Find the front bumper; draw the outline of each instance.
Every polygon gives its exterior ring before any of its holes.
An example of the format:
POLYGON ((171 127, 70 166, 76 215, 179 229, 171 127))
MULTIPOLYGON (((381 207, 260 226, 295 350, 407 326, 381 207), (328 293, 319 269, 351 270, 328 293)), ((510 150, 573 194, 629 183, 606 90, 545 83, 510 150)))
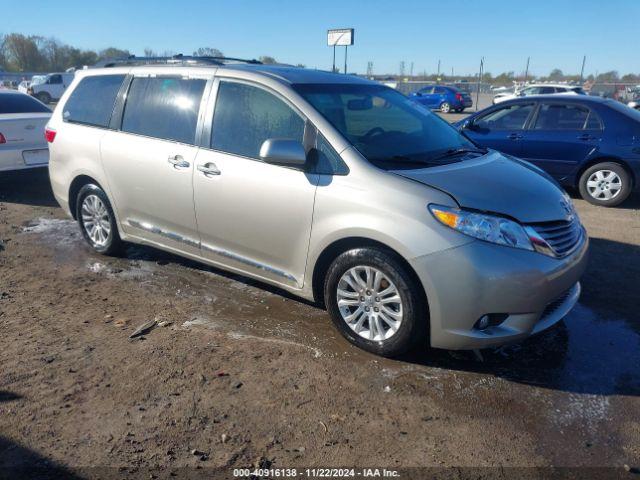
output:
POLYGON ((518 341, 549 327, 564 317, 576 303, 580 294, 579 279, 586 268, 588 253, 588 239, 586 235, 580 246, 570 255, 564 258, 556 259, 539 253, 495 245, 480 241, 476 241, 438 253, 417 258, 410 262, 421 280, 428 299, 430 318, 430 338, 432 347, 450 349, 472 349, 490 347, 518 341), (506 319, 498 325, 482 330, 473 327, 481 316, 491 314, 506 314, 506 319))

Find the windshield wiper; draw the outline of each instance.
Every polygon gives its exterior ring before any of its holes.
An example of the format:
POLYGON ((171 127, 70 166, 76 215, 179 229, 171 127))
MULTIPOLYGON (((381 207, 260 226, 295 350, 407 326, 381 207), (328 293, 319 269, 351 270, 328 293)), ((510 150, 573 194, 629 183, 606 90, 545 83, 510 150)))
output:
POLYGON ((378 162, 390 164, 407 164, 430 165, 435 164, 430 160, 422 159, 418 159, 413 157, 402 155, 395 155, 390 157, 374 158, 369 160, 373 162, 378 162))
POLYGON ((468 148, 462 147, 464 148, 453 148, 447 150, 443 153, 430 158, 430 161, 434 161, 450 157, 461 155, 468 153, 475 153, 483 155, 487 153, 487 149, 472 148, 468 148))

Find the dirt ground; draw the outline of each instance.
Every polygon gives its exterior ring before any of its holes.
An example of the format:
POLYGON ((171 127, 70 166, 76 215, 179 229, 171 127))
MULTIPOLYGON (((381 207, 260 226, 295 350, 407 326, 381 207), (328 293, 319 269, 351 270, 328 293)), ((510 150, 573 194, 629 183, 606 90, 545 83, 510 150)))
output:
POLYGON ((475 354, 423 349, 398 360, 381 359, 352 347, 334 330, 325 311, 272 288, 152 249, 132 246, 123 258, 102 257, 91 252, 81 239, 76 223, 66 218, 51 196, 46 170, 0 175, 0 478, 132 478, 180 477, 233 478, 233 468, 258 466, 275 468, 332 467, 405 468, 402 478, 487 478, 566 473, 582 479, 604 474, 624 478, 640 471, 640 256, 640 198, 634 198, 620 209, 602 209, 574 199, 591 239, 591 258, 580 303, 562 324, 521 344, 475 354), (164 323, 138 339, 128 338, 139 325, 154 319, 164 323), (550 468, 581 467, 577 470, 554 470, 550 468))

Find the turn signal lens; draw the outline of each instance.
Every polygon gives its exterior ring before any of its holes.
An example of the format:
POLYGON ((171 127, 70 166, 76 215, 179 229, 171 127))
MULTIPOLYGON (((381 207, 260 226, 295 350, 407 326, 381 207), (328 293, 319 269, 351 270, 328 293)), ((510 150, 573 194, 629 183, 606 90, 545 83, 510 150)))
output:
POLYGON ((6 139, 4 135, 1 132, 0 135, 0 144, 4 144, 6 143, 6 139))
POLYGON ((455 213, 448 211, 439 210, 439 209, 435 207, 431 209, 434 216, 442 223, 452 228, 455 228, 459 215, 455 213))

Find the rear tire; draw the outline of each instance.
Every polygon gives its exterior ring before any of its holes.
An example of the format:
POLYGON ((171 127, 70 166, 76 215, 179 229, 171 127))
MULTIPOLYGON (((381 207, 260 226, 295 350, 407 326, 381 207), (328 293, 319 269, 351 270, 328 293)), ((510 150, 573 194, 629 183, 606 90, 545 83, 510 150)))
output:
POLYGON ((449 113, 451 110, 451 105, 447 102, 443 102, 440 106, 440 111, 443 113, 449 113))
POLYGON ((101 254, 111 256, 115 256, 122 252, 124 244, 119 235, 114 213, 106 194, 101 188, 94 184, 87 184, 81 188, 78 194, 76 204, 76 217, 83 236, 92 249, 101 254))
POLYGON ((378 248, 356 248, 343 253, 333 261, 325 276, 324 295, 327 309, 334 324, 344 337, 356 346, 375 354, 387 357, 394 357, 404 353, 419 343, 426 345, 428 318, 427 309, 422 291, 410 273, 395 254, 378 248))
POLYGON ((35 95, 35 97, 40 101, 45 104, 49 104, 51 102, 52 98, 47 92, 41 92, 35 95))
POLYGON ((631 192, 631 180, 629 175, 625 169, 619 164, 611 162, 605 162, 595 165, 584 171, 579 180, 579 190, 583 199, 592 204, 600 206, 609 207, 617 206, 626 200, 631 192))

